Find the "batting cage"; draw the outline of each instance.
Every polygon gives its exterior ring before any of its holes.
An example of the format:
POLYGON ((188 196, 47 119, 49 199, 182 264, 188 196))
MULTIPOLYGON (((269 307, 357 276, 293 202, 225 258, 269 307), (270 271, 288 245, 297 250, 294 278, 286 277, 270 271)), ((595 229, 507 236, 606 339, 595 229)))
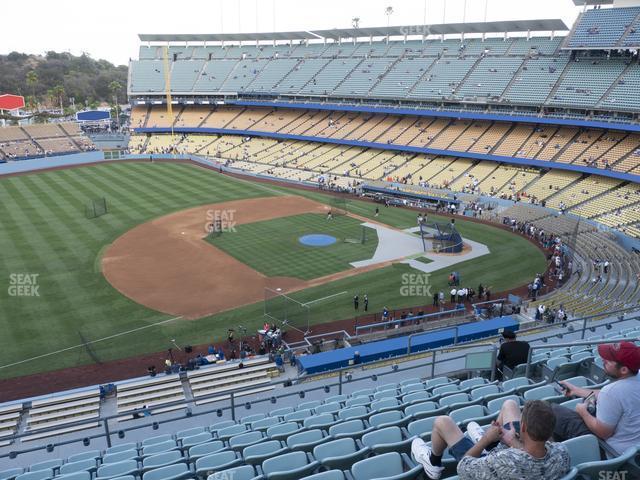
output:
POLYGON ((267 287, 265 289, 264 312, 264 316, 280 325, 289 327, 299 331, 306 335, 310 334, 310 307, 294 299, 279 291, 267 287))
POLYGON ((91 200, 85 207, 85 215, 87 219, 92 219, 97 218, 108 213, 108 208, 106 198, 102 197, 103 198, 95 199, 91 200))
POLYGON ((448 223, 428 222, 420 225, 420 231, 423 241, 428 240, 432 243, 432 251, 438 253, 458 253, 462 252, 463 246, 463 241, 461 236, 457 231, 453 223, 448 223))
POLYGON ((344 239, 344 243, 359 244, 366 244, 368 236, 367 235, 367 227, 362 226, 361 229, 360 235, 357 237, 348 237, 344 239))

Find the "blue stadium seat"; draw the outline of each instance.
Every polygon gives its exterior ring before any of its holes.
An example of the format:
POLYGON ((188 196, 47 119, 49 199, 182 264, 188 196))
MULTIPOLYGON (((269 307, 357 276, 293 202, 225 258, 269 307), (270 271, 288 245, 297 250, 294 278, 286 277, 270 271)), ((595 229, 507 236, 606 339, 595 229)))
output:
POLYGON ((366 427, 362 419, 355 419, 339 423, 329 428, 329 435, 335 438, 343 438, 347 437, 358 438, 374 429, 371 427, 366 427))
POLYGON ((315 409, 315 413, 318 414, 323 414, 327 413, 334 414, 338 412, 342 407, 340 403, 338 402, 329 402, 331 403, 326 403, 316 408, 315 409))
POLYGON ((97 464, 95 459, 87 459, 73 462, 68 462, 62 465, 59 470, 59 475, 68 474, 85 471, 92 472, 97 471, 97 464))
POLYGON ((222 421, 215 424, 209 426, 209 431, 215 436, 219 430, 232 426, 236 425, 236 422, 232 420, 225 420, 227 421, 222 421))
MULTIPOLYGON (((385 384, 377 386, 375 389, 376 393, 378 393, 386 391, 397 391, 398 387, 398 384, 392 383, 388 383, 390 384, 385 384)), ((375 398, 375 393, 374 396, 375 398)))
POLYGON ((403 413, 399 410, 393 410, 371 415, 368 420, 370 425, 375 428, 382 428, 390 426, 405 426, 411 418, 405 417, 403 413))
POLYGON ((289 452, 289 448, 283 445, 281 441, 275 440, 270 440, 246 447, 241 454, 245 463, 252 465, 259 465, 269 458, 289 452))
POLYGON ((361 397, 356 397, 347 399, 345 403, 345 407, 347 408, 359 406, 366 406, 370 405, 371 401, 370 397, 368 396, 359 396, 361 397))
POLYGON ((262 465, 262 470, 266 478, 270 480, 296 480, 312 473, 320 466, 319 462, 314 460, 310 461, 307 454, 301 451, 297 451, 277 456, 264 461, 262 465))
POLYGON ((44 469, 31 472, 24 473, 16 477, 16 480, 47 480, 53 478, 54 474, 52 467, 47 469, 44 469))
POLYGON ((427 388, 421 383, 417 383, 413 384, 403 385, 400 390, 401 391, 401 395, 405 396, 406 395, 415 392, 427 392, 427 388))
POLYGON ((303 425, 306 428, 328 428, 337 422, 333 414, 329 413, 324 413, 322 414, 317 414, 313 416, 309 417, 304 420, 303 425))
POLYGON ((422 380, 420 378, 416 377, 412 378, 410 378, 402 381, 400 382, 400 386, 402 387, 413 384, 422 384, 422 380))
POLYGON ((403 437, 402 430, 396 426, 392 426, 375 430, 362 436, 361 441, 364 446, 370 447, 374 453, 379 454, 390 452, 410 453, 411 447, 412 437, 407 438, 403 437))
POLYGON ((63 464, 63 459, 53 459, 35 463, 30 465, 29 470, 30 472, 34 472, 39 470, 52 469, 55 471, 57 469, 63 464))
POLYGON ((395 399, 397 396, 397 390, 393 389, 387 389, 389 390, 376 391, 373 396, 374 401, 379 400, 391 398, 395 399))
POLYGON ((305 429, 300 427, 297 423, 293 422, 286 422, 268 428, 266 432, 267 436, 268 437, 274 440, 284 440, 290 435, 304 431, 305 429))
POLYGON ((313 411, 310 409, 301 409, 284 415, 284 422, 298 421, 302 421, 307 418, 313 416, 313 411))
POLYGON ((422 437, 421 438, 426 441, 429 440, 431 436, 431 431, 433 430, 433 426, 437 417, 430 417, 414 421, 408 424, 407 429, 410 435, 422 437))
MULTIPOLYGON (((71 455, 67 458, 67 462, 70 463, 90 459, 96 460, 102 457, 100 450, 91 450, 89 451, 82 452, 75 454, 71 455)), ((1 476, 0 475, 0 480, 3 480, 1 476)))
POLYGON ((314 447, 331 439, 330 437, 325 436, 322 430, 318 429, 305 431, 291 435, 286 439, 286 444, 291 450, 296 451, 311 452, 314 447))
POLYGON ((122 452, 123 451, 137 450, 139 446, 135 443, 123 443, 125 444, 116 445, 106 449, 105 454, 106 455, 108 455, 122 452))
POLYGON ((186 437, 188 437, 200 434, 200 433, 205 432, 205 427, 195 427, 187 429, 176 432, 176 439, 180 440, 186 437))
POLYGON ((381 480, 385 479, 390 480, 403 480, 416 479, 423 471, 422 466, 412 464, 406 455, 404 457, 395 452, 390 452, 365 459, 355 463, 350 470, 354 480, 367 480, 376 479, 381 480))
POLYGON ((365 418, 369 416, 369 412, 366 406, 360 405, 362 406, 358 406, 348 407, 343 409, 338 412, 339 419, 344 420, 358 419, 365 418))
POLYGON ((413 392, 402 396, 402 402, 404 406, 416 403, 427 401, 430 399, 430 394, 425 390, 421 390, 419 391, 413 392))
POLYGON ((217 453, 197 459, 195 463, 195 470, 197 475, 200 476, 216 471, 225 470, 242 464, 242 459, 235 451, 225 451, 217 453))
POLYGON ((325 399, 325 404, 330 403, 344 403, 349 397, 346 395, 335 395, 329 397, 325 399))
POLYGON ((232 437, 246 432, 247 430, 246 425, 242 424, 237 424, 227 427, 223 428, 217 431, 216 437, 220 440, 226 441, 232 437))
POLYGON ((370 451, 370 447, 365 447, 361 449, 358 448, 353 438, 341 438, 316 446, 313 450, 313 457, 321 463, 323 467, 330 469, 336 469, 345 470, 350 468, 352 464, 366 457, 370 451))
POLYGON ((212 433, 204 431, 201 433, 189 436, 183 437, 181 439, 181 447, 184 451, 184 449, 188 449, 194 446, 212 441, 212 433))
POLYGON ((142 441, 141 445, 144 447, 161 443, 171 440, 175 440, 171 434, 163 434, 165 435, 160 435, 152 437, 146 438, 146 439, 142 441))
POLYGON ((441 415, 446 413, 448 407, 441 407, 433 401, 427 401, 425 402, 413 404, 405 408, 404 412, 407 417, 411 417, 413 419, 418 419, 431 417, 441 415))
POLYGON ((175 440, 171 439, 165 441, 152 444, 147 446, 143 446, 142 451, 142 456, 144 457, 160 453, 178 449, 179 448, 175 440))
POLYGON ((231 437, 228 441, 229 447, 234 450, 238 451, 243 449, 248 446, 258 443, 264 440, 264 436, 262 432, 256 431, 258 432, 249 432, 235 436, 231 437))
POLYGON ((266 431, 270 426, 277 425, 280 421, 278 417, 268 417, 254 422, 250 423, 251 430, 256 431, 266 431))
POLYGON ((189 469, 187 465, 183 463, 176 464, 154 469, 143 474, 142 480, 180 480, 189 478, 194 475, 189 469))
POLYGON ((544 385, 524 392, 524 400, 543 400, 547 401, 551 403, 562 403, 566 398, 563 394, 559 394, 552 385, 544 385))
POLYGON ((139 475, 140 471, 137 460, 132 459, 108 464, 104 464, 97 469, 97 478, 104 480, 129 475, 139 475))
POLYGON ((261 475, 257 475, 253 466, 249 465, 244 465, 214 473, 208 476, 207 480, 260 480, 264 477, 261 475))
POLYGON ((521 398, 516 395, 504 395, 506 396, 492 400, 487 403, 487 411, 491 414, 498 414, 502 406, 506 400, 513 400, 519 404, 521 404, 521 398))
POLYGON ((188 449, 188 455, 190 462, 194 462, 199 458, 210 455, 210 454, 217 453, 227 448, 223 442, 219 440, 215 440, 210 442, 202 444, 197 445, 192 447, 188 449))
POLYGON ((323 403, 322 402, 318 400, 313 400, 315 401, 311 401, 300 403, 296 408, 296 410, 312 410, 321 405, 323 403))
POLYGON ((301 480, 345 480, 345 477, 342 471, 338 470, 332 470, 323 472, 302 478, 301 480))
POLYGON ((600 461, 601 459, 600 448, 598 440, 594 435, 586 435, 574 438, 562 442, 568 450, 571 462, 571 466, 576 466, 588 462, 600 461))
POLYGON ((470 422, 474 421, 481 425, 484 425, 489 423, 497 417, 498 413, 489 413, 486 407, 479 405, 472 405, 464 408, 453 410, 449 414, 452 419, 461 426, 465 426, 470 422))
POLYGON ((137 450, 126 450, 115 453, 105 454, 102 458, 102 464, 117 463, 126 460, 131 460, 139 458, 139 454, 137 450))
POLYGON ((375 389, 371 388, 364 388, 366 389, 361 389, 353 392, 351 395, 352 398, 360 397, 364 396, 368 397, 372 397, 375 392, 375 389))
POLYGON ((400 402, 394 397, 389 398, 384 398, 371 402, 370 408, 372 412, 381 412, 389 410, 393 410, 400 407, 400 402))
POLYGON ((276 409, 270 412, 270 416, 275 417, 283 417, 288 414, 292 413, 296 410, 292 407, 282 407, 284 408, 276 409))
POLYGON ((182 456, 180 451, 170 451, 151 456, 144 459, 142 465, 142 471, 146 472, 154 469, 171 465, 178 463, 186 463, 186 458, 182 456))
POLYGON ((446 385, 438 386, 432 389, 431 396, 434 397, 443 396, 450 393, 455 393, 459 392, 459 386, 456 384, 448 384, 446 385))
POLYGON ((450 379, 447 377, 435 377, 430 379, 429 379, 424 382, 425 387, 428 389, 438 386, 443 385, 450 383, 452 383, 450 379))
POLYGON ((461 391, 475 388, 486 385, 487 381, 481 377, 474 377, 460 382, 459 387, 461 391))
POLYGON ((0 471, 0 480, 14 480, 17 476, 22 474, 24 471, 24 469, 20 467, 16 468, 12 468, 0 471))
POLYGON ((60 475, 53 477, 57 480, 91 480, 92 474, 88 471, 81 471, 60 475))
POLYGON ((495 397, 504 395, 497 385, 488 385, 476 388, 475 388, 470 391, 470 395, 472 400, 480 399, 484 404, 495 397))
POLYGON ((267 417, 266 414, 260 413, 259 414, 255 414, 243 417, 240 419, 240 423, 247 424, 251 424, 254 422, 265 419, 267 417))

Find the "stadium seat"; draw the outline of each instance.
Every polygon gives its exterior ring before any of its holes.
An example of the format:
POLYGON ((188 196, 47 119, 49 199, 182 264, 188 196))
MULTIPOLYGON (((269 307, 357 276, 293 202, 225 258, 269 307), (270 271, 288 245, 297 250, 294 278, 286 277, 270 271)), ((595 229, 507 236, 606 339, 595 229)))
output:
POLYGON ((256 431, 266 431, 270 426, 276 425, 280 423, 279 417, 268 417, 263 419, 252 422, 250 425, 251 430, 256 431))
POLYGON ((430 379, 429 379, 424 382, 425 387, 428 389, 441 385, 451 383, 451 380, 447 377, 435 377, 430 379))
POLYGON ((368 406, 371 402, 371 400, 369 396, 359 396, 361 397, 350 398, 346 400, 345 405, 346 408, 361 406, 368 406))
POLYGON ((322 430, 318 429, 314 429, 291 435, 286 439, 286 444, 291 450, 296 451, 311 452, 314 447, 331 439, 331 438, 325 436, 322 430))
POLYGON ((571 462, 571 466, 576 466, 588 462, 600 461, 601 459, 600 449, 598 439, 593 434, 586 435, 569 439, 563 442, 568 451, 571 462))
POLYGON ((474 421, 481 425, 487 424, 497 417, 497 412, 489 413, 486 407, 479 405, 472 405, 464 408, 453 410, 449 414, 452 419, 461 426, 466 426, 469 422, 474 421))
POLYGON ((361 389, 353 392, 351 395, 352 398, 360 397, 364 396, 368 397, 372 397, 375 392, 375 389, 371 388, 364 388, 366 389, 361 389))
POLYGON ((447 410, 447 406, 441 407, 433 401, 425 401, 427 402, 418 403, 407 406, 404 410, 405 415, 413 419, 418 419, 431 417, 440 415, 445 414, 447 410))
POLYGON ((480 377, 476 377, 466 380, 462 381, 459 385, 459 388, 462 392, 462 390, 473 389, 481 386, 486 385, 486 381, 484 378, 480 377))
POLYGON ((344 420, 348 420, 365 418, 369 416, 368 410, 366 406, 360 405, 362 406, 358 406, 348 407, 343 409, 338 412, 339 419, 344 420))
POLYGON ((376 479, 381 480, 385 479, 390 480, 403 480, 416 479, 424 471, 421 465, 413 465, 406 455, 402 456, 396 452, 390 452, 365 459, 355 463, 351 468, 351 474, 355 480, 367 480, 376 479))
POLYGON ((566 408, 568 408, 572 410, 575 410, 575 408, 578 404, 582 403, 584 399, 582 398, 576 398, 571 400, 570 400, 560 403, 560 405, 566 408))
POLYGON ((214 473, 208 476, 206 480, 230 480, 228 479, 237 480, 260 480, 264 477, 261 475, 257 475, 253 466, 249 465, 244 465, 214 473))
POLYGON ((142 473, 146 472, 150 470, 178 463, 182 463, 186 462, 186 458, 182 456, 179 451, 171 451, 148 457, 143 460, 142 467, 142 473))
POLYGON ((504 395, 506 396, 492 400, 487 403, 487 411, 491 414, 495 414, 499 413, 499 412, 502 407, 503 403, 507 400, 513 400, 520 404, 522 403, 520 397, 516 395, 504 395))
POLYGON ((106 449, 105 454, 113 454, 123 452, 121 451, 137 450, 138 446, 136 443, 123 443, 125 444, 116 445, 106 449))
POLYGON ((415 392, 427 392, 427 391, 426 387, 422 384, 421 383, 417 383, 413 384, 403 385, 400 390, 402 396, 415 392))
POLYGON ((127 450, 114 453, 110 454, 106 454, 101 458, 103 464, 117 463, 126 460, 138 459, 139 455, 137 450, 127 450))
POLYGON ((186 464, 179 463, 177 464, 171 465, 155 469, 147 472, 142 475, 142 480, 181 480, 190 478, 193 474, 186 464))
POLYGON ((321 465, 318 461, 309 461, 307 454, 301 451, 297 451, 277 456, 264 461, 262 465, 262 470, 266 478, 270 480, 296 480, 312 473, 321 465))
POLYGON ((289 436, 293 434, 301 432, 305 430, 304 428, 300 428, 298 424, 294 422, 286 422, 268 428, 266 432, 267 436, 268 437, 274 440, 285 440, 289 436))
POLYGON ((410 435, 417 436, 421 438, 426 441, 430 439, 434 424, 437 417, 430 417, 414 421, 408 424, 407 429, 410 435))
POLYGON ((86 471, 82 471, 78 472, 75 472, 62 475, 59 475, 54 478, 57 480, 61 479, 64 480, 91 480, 92 476, 90 472, 86 471))
POLYGON ((427 401, 430 399, 430 394, 425 390, 422 390, 414 392, 402 396, 402 402, 404 406, 416 403, 427 401))
POLYGON ((231 437, 242 434, 247 432, 246 425, 242 424, 237 424, 232 426, 231 426, 218 430, 217 435, 216 435, 219 440, 226 441, 230 439, 231 437))
POLYGON ((16 477, 16 480, 47 480, 53 478, 54 475, 52 467, 47 469, 37 470, 38 471, 24 473, 16 477))
POLYGON ((454 384, 448 384, 446 385, 438 386, 432 389, 431 394, 432 397, 437 397, 442 396, 449 393, 459 392, 459 388, 458 385, 454 384))
POLYGON ((398 387, 398 384, 392 383, 388 383, 390 384, 386 384, 380 385, 375 388, 375 392, 378 393, 386 391, 397 391, 398 387))
POLYGON ((635 457, 637 453, 637 447, 630 447, 617 457, 611 459, 605 460, 581 463, 577 467, 579 477, 590 478, 603 478, 603 472, 618 472, 621 468, 635 457))
POLYGON ((188 437, 200 434, 200 433, 205 432, 205 427, 195 427, 187 429, 176 432, 176 439, 180 440, 186 437, 188 437))
POLYGON ((345 480, 345 477, 342 471, 338 470, 332 470, 323 472, 302 478, 301 480, 345 480))
POLYGON ((337 395, 331 396, 326 398, 324 402, 325 404, 330 403, 344 403, 349 397, 345 395, 340 394, 342 395, 337 395))
POLYGON ((104 464, 97 469, 97 478, 104 480, 129 475, 139 475, 140 470, 139 469, 137 460, 130 459, 114 463, 104 464))
POLYGON ((370 450, 369 446, 359 450, 353 438, 341 438, 316 446, 313 450, 313 457, 321 463, 323 467, 330 469, 336 469, 345 470, 350 468, 352 464, 366 457, 370 450))
POLYGON ((266 414, 261 413, 259 414, 255 414, 243 417, 240 419, 240 423, 245 424, 251 424, 254 422, 265 419, 266 418, 266 414))
POLYGON ((402 387, 413 384, 422 384, 422 380, 420 378, 416 377, 412 378, 410 378, 402 381, 400 382, 400 386, 402 387))
POLYGON ((573 467, 567 474, 557 480, 573 480, 577 478, 578 469, 575 467, 573 467))
POLYGON ((361 441, 364 446, 370 447, 374 453, 379 454, 390 452, 410 453, 412 438, 404 438, 401 429, 396 426, 391 426, 372 431, 362 436, 361 441))
POLYGON ((394 397, 390 398, 385 398, 375 401, 371 402, 370 408, 372 412, 380 412, 397 409, 400 405, 400 402, 394 397))
POLYGON ((264 437, 263 432, 249 432, 232 437, 228 441, 229 447, 233 450, 239 451, 246 447, 263 441, 264 437))
POLYGON ((379 400, 393 398, 395 399, 397 396, 397 390, 393 389, 389 389, 389 390, 376 391, 373 396, 374 401, 379 400))
POLYGON ((315 413, 318 415, 327 413, 334 414, 338 412, 342 407, 340 403, 338 402, 332 402, 330 403, 326 403, 315 408, 315 413))
POLYGON ((530 400, 543 400, 547 401, 551 403, 561 403, 567 398, 562 394, 558 394, 554 386, 550 385, 544 385, 524 392, 524 397, 525 401, 530 400))
POLYGON ((175 440, 172 439, 142 447, 142 456, 145 457, 168 451, 175 450, 179 448, 175 440))
POLYGON ((141 445, 144 447, 161 443, 171 440, 174 440, 172 435, 170 434, 163 434, 165 435, 160 435, 152 437, 146 438, 146 439, 142 441, 141 445))
POLYGON ((245 463, 252 465, 260 465, 266 459, 289 452, 289 448, 283 445, 281 441, 275 440, 271 440, 248 446, 243 450, 242 455, 245 463))
POLYGON ((401 411, 397 410, 392 410, 372 415, 369 417, 368 421, 370 425, 374 428, 382 428, 390 426, 405 426, 411 418, 405 416, 401 411))
POLYGON ((504 392, 501 391, 497 385, 489 385, 476 388, 470 391, 471 400, 480 400, 483 404, 493 399, 504 395, 504 392))
POLYGON ((210 426, 209 430, 214 436, 217 435, 218 431, 225 428, 236 425, 236 424, 237 423, 232 420, 228 420, 220 422, 219 422, 210 426))
MULTIPOLYGON (((100 450, 91 450, 71 455, 67 458, 67 462, 70 463, 90 459, 96 460, 102 457, 100 450)), ((0 475, 0 480, 3 480, 1 476, 0 475)))
POLYGON ((197 445, 189 448, 188 453, 189 461, 194 462, 199 458, 212 454, 217 453, 227 448, 223 442, 219 440, 215 440, 210 442, 202 444, 197 445))
POLYGON ((321 405, 322 403, 321 401, 315 400, 316 401, 311 401, 300 403, 296 408, 296 410, 304 410, 309 409, 307 410, 312 410, 321 405))
POLYGON ((336 423, 336 419, 335 419, 333 414, 329 413, 325 413, 321 414, 317 414, 308 418, 304 419, 303 424, 304 428, 327 428, 336 423))
POLYGON ((196 459, 195 466, 195 471, 197 475, 201 477, 206 474, 216 471, 228 469, 240 465, 243 461, 235 451, 225 451, 196 459))
POLYGON ((367 428, 362 419, 354 419, 336 424, 329 428, 329 435, 334 438, 343 438, 347 437, 358 438, 374 429, 371 427, 367 428))
POLYGON ((92 472, 97 471, 97 464, 95 459, 87 459, 73 462, 68 462, 62 465, 59 470, 59 475, 68 474, 85 471, 92 472))
POLYGON ((313 416, 313 411, 310 409, 303 409, 299 410, 296 410, 293 412, 284 415, 284 421, 287 422, 298 421, 302 421, 307 418, 313 416))
POLYGON ((204 432, 190 436, 182 437, 181 442, 181 447, 183 450, 188 449, 194 446, 212 441, 212 434, 209 432, 202 431, 204 432))
POLYGON ((20 475, 24 472, 24 468, 12 468, 1 471, 0 472, 0 480, 12 480, 19 475, 20 475))
POLYGON ((284 408, 276 409, 270 412, 269 416, 276 417, 283 417, 288 414, 293 412, 296 410, 292 407, 282 407, 284 408))
POLYGON ((63 463, 63 459, 53 459, 44 461, 32 464, 29 468, 29 472, 34 472, 40 470, 51 469, 55 470, 59 468, 63 463))

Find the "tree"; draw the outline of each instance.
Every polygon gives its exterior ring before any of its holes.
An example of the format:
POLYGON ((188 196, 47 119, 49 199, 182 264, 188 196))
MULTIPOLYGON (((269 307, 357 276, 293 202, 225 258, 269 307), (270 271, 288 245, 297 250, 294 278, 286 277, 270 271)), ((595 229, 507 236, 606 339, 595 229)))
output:
POLYGON ((63 100, 65 96, 65 91, 64 86, 60 85, 56 85, 52 90, 53 90, 54 97, 57 101, 60 107, 60 110, 63 111, 64 109, 63 104, 63 100))
POLYGON ((31 89, 30 109, 34 111, 36 99, 35 88, 39 81, 39 79, 36 70, 30 70, 26 76, 26 83, 31 89))
POLYGON ((120 122, 118 104, 118 93, 122 87, 121 83, 115 80, 110 82, 109 89, 113 97, 114 101, 115 110, 115 114, 117 121, 118 131, 120 128, 120 122))

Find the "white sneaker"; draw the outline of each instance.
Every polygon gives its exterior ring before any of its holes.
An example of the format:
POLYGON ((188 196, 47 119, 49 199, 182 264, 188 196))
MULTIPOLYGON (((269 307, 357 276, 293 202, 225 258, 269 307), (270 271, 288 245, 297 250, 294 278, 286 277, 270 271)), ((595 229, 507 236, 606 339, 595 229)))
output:
POLYGON ((478 423, 474 422, 469 422, 466 429, 467 433, 470 438, 474 443, 478 443, 484 434, 484 430, 478 423))
POLYGON ((441 477, 445 467, 432 465, 430 459, 431 453, 431 448, 421 438, 417 438, 412 441, 411 448, 412 457, 415 462, 422 465, 428 478, 432 480, 439 480, 441 477))

